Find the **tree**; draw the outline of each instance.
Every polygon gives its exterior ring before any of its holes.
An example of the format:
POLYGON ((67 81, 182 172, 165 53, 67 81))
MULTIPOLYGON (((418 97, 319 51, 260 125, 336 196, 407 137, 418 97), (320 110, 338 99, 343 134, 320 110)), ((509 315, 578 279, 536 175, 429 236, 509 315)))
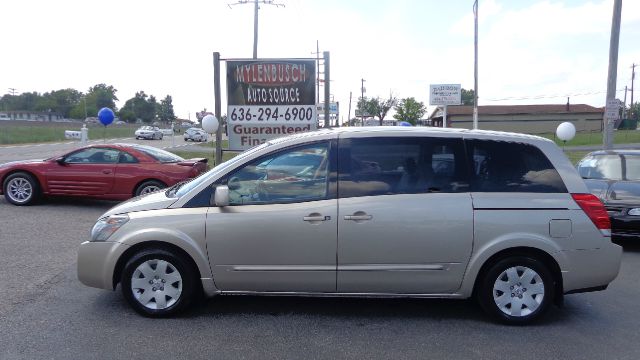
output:
POLYGON ((382 99, 378 97, 372 99, 367 102, 366 106, 367 112, 373 116, 378 116, 380 126, 382 126, 384 118, 385 118, 389 110, 394 107, 397 103, 397 99, 392 95, 387 99, 382 99))
POLYGON ((396 112, 393 117, 399 121, 405 121, 415 125, 417 120, 421 119, 426 112, 426 108, 422 102, 418 102, 412 97, 408 97, 410 98, 401 99, 398 104, 394 108, 396 112))
POLYGON ((463 88, 461 90, 462 105, 474 105, 474 95, 475 93, 473 89, 467 90, 463 88))
POLYGON ((152 122, 156 117, 157 111, 159 107, 155 98, 153 95, 149 96, 143 91, 138 91, 133 98, 127 100, 121 111, 120 111, 118 116, 128 122, 134 122, 140 119, 146 123, 152 122))
POLYGON ((176 118, 173 107, 172 102, 172 96, 168 95, 163 99, 162 99, 158 108, 158 117, 161 121, 166 122, 173 122, 176 118))
POLYGON ((85 97, 85 100, 87 104, 87 108, 92 110, 87 114, 90 116, 97 116, 97 112, 103 107, 107 107, 115 111, 117 110, 115 102, 119 100, 118 99, 115 94, 118 91, 112 86, 101 83, 89 88, 88 92, 85 97))
POLYGON ((46 111, 49 110, 66 118, 71 118, 72 110, 78 106, 82 98, 82 94, 77 90, 68 88, 54 91, 50 93, 46 93, 42 96, 43 100, 40 106, 42 111, 46 111))

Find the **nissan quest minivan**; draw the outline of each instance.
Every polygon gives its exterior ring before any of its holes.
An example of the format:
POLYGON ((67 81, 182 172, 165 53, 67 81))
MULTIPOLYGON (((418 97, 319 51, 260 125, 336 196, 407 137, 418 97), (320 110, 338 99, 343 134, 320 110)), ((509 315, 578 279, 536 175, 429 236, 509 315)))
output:
POLYGON ((611 242, 610 218, 600 200, 590 193, 573 166, 556 145, 548 139, 528 135, 472 130, 392 127, 326 129, 279 138, 252 148, 193 180, 119 204, 102 215, 92 229, 91 240, 81 244, 78 256, 78 278, 88 286, 114 290, 119 283, 125 298, 137 312, 147 316, 167 316, 185 309, 197 295, 247 294, 375 297, 476 298, 486 312, 504 323, 525 324, 541 317, 553 303, 561 303, 564 294, 604 290, 619 272, 622 249, 611 242))

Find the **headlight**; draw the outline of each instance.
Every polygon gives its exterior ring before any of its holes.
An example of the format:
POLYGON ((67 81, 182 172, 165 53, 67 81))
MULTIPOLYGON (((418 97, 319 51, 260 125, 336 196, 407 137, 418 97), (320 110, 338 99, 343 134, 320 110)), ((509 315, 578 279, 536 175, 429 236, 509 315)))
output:
POLYGON ((91 241, 105 241, 116 231, 124 224, 129 221, 129 216, 125 214, 123 215, 112 215, 108 217, 102 218, 98 220, 92 229, 91 234, 91 241))
POLYGON ((640 216, 640 208, 634 208, 629 210, 628 215, 635 216, 640 216))

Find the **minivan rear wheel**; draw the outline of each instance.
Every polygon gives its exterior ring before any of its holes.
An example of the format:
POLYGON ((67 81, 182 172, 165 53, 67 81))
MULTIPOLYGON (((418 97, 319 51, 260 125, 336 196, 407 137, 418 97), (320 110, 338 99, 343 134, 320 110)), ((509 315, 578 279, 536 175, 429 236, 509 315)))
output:
POLYGON ((513 256, 501 260, 492 265, 480 281, 477 297, 480 304, 485 311, 501 322, 515 325, 529 323, 538 319, 548 310, 553 300, 555 289, 553 277, 551 273, 543 263, 533 258, 524 256, 513 256))
POLYGON ((187 308, 193 299, 195 292, 195 273, 188 260, 181 255, 163 249, 149 248, 138 252, 131 257, 123 269, 121 280, 122 291, 125 298, 132 307, 140 314, 151 317, 163 317, 175 314, 187 308))

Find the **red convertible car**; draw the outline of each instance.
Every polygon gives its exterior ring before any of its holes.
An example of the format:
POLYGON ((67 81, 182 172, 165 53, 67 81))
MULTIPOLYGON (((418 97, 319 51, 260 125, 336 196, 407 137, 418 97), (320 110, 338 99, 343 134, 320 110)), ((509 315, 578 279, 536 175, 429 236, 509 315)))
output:
POLYGON ((123 200, 155 191, 198 176, 207 169, 207 159, 202 158, 186 160, 169 152, 149 146, 133 144, 102 144, 88 146, 74 150, 64 155, 42 160, 17 161, 0 165, 0 195, 4 194, 7 201, 16 205, 29 205, 37 201, 40 197, 49 195, 76 196, 115 200, 123 200))

